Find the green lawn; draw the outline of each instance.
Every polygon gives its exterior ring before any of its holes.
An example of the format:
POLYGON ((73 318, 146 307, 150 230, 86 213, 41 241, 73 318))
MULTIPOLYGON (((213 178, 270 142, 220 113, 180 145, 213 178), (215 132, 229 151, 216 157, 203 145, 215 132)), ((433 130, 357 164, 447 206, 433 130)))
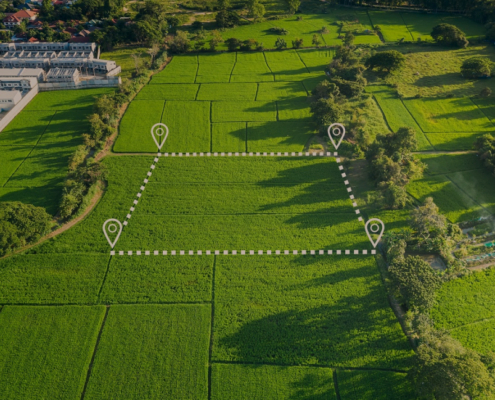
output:
POLYGON ((126 78, 130 78, 135 71, 135 60, 130 56, 137 53, 140 57, 139 62, 141 66, 144 62, 149 62, 150 58, 146 51, 148 49, 144 47, 138 47, 134 47, 118 48, 111 51, 101 53, 100 56, 101 59, 112 60, 116 62, 118 66, 120 66, 122 70, 120 76, 126 78))
POLYGON ((0 390, 3 398, 11 400, 42 399, 79 399, 85 383, 88 369, 105 311, 103 306, 84 307, 72 306, 48 307, 6 306, 0 313, 0 390))
POLYGON ((117 399, 195 399, 200 400, 208 398, 207 368, 211 310, 209 305, 151 305, 133 306, 125 305, 111 307, 104 327, 85 396, 87 400, 100 399, 104 400, 117 399))

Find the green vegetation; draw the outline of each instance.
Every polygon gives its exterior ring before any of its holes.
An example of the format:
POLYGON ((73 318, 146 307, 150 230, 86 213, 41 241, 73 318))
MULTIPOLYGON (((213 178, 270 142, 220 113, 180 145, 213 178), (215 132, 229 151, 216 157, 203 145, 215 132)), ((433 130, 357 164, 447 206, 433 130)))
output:
POLYGON ((264 365, 243 365, 214 363, 212 367, 212 399, 216 400, 245 399, 279 399, 302 398, 337 400, 331 368, 287 367, 264 365))
POLYGON ((144 392, 147 398, 154 399, 172 398, 177 399, 208 399, 207 369, 210 326, 210 307, 206 305, 145 305, 141 306, 111 306, 98 347, 85 397, 87 399, 142 399, 144 392))
POLYGON ((16 249, 36 242, 44 235, 48 233, 52 224, 50 215, 43 208, 34 206, 30 204, 24 204, 20 202, 0 202, 0 256, 3 256, 16 249))
POLYGON ((105 311, 103 306, 83 307, 73 306, 49 307, 5 306, 0 315, 0 367, 3 372, 0 376, 0 391, 4 397, 13 400, 43 398, 80 398, 87 372, 105 311))
POLYGON ((381 371, 357 371, 337 370, 337 379, 339 387, 339 392, 342 399, 351 400, 371 399, 382 400, 392 400, 396 399, 413 400, 417 398, 412 391, 410 387, 405 379, 405 375, 397 372, 381 371))

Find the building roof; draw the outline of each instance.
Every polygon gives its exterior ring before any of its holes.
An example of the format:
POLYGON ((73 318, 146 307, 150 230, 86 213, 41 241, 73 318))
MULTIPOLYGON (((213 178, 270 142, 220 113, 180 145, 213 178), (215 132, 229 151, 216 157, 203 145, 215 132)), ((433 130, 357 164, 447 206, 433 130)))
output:
POLYGON ((20 22, 20 19, 14 15, 12 15, 5 17, 3 20, 3 22, 20 22))
POLYGON ((71 77, 75 75, 78 75, 79 71, 77 69, 73 68, 51 68, 47 75, 47 78, 60 77, 71 77))
POLYGON ((37 77, 41 74, 43 74, 43 69, 39 68, 0 68, 0 77, 30 77, 32 76, 37 77))
POLYGON ((39 43, 39 40, 37 38, 33 37, 32 37, 27 41, 30 43, 39 43))
POLYGON ((28 18, 30 18, 29 19, 38 15, 37 13, 31 10, 20 10, 14 14, 15 17, 23 19, 28 18))
POLYGON ((72 37, 69 41, 69 43, 90 43, 91 41, 89 37, 81 36, 74 36, 76 37, 72 37))
POLYGON ((6 100, 13 99, 17 97, 22 96, 20 91, 16 90, 0 90, 0 99, 2 100, 6 100))

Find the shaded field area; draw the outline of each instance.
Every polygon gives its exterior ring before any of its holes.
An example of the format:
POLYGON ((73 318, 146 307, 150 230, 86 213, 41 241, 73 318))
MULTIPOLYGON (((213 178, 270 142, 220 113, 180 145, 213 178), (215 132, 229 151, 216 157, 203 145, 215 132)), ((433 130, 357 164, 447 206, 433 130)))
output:
POLYGON ((2 161, 2 167, 0 171, 0 201, 21 201, 46 208, 53 216, 57 211, 62 191, 62 184, 67 173, 68 160, 78 145, 82 144, 82 134, 89 131, 89 122, 87 118, 92 112, 92 108, 95 98, 99 95, 109 92, 113 89, 88 89, 82 90, 47 92, 39 93, 32 101, 0 134, 0 157, 2 161))

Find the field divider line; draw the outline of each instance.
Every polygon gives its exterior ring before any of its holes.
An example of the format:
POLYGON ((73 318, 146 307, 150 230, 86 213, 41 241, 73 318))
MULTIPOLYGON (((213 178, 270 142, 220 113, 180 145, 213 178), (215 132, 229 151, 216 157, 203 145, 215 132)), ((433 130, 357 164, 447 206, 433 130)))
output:
POLYGON ((105 314, 101 323, 101 324, 97 337, 95 345, 88 369, 86 378, 83 389, 81 393, 81 400, 83 400, 84 399, 87 388, 91 374, 95 359, 96 354, 101 338, 104 327, 106 322, 110 307, 110 305, 107 305, 105 310, 105 314))
POLYGON ((213 260, 212 271, 212 281, 211 290, 212 290, 211 301, 210 329, 209 345, 208 354, 208 399, 211 400, 212 390, 212 360, 213 356, 214 334, 214 328, 215 306, 215 288, 216 266, 216 255, 213 260))
POLYGON ((152 256, 150 255, 159 256, 195 256, 212 255, 216 256, 223 255, 237 256, 268 255, 284 255, 284 256, 299 255, 376 255, 376 249, 368 250, 356 249, 334 250, 330 250, 325 250, 204 250, 136 250, 118 251, 114 250, 110 251, 110 256, 152 256))
POLYGON ((335 152, 266 152, 174 152, 170 153, 166 152, 167 153, 158 153, 157 157, 261 157, 311 157, 337 157, 339 153, 335 152))
POLYGON ((341 400, 341 399, 338 382, 337 371, 336 369, 332 369, 332 377, 334 385, 334 389, 336 393, 337 400, 341 400))

